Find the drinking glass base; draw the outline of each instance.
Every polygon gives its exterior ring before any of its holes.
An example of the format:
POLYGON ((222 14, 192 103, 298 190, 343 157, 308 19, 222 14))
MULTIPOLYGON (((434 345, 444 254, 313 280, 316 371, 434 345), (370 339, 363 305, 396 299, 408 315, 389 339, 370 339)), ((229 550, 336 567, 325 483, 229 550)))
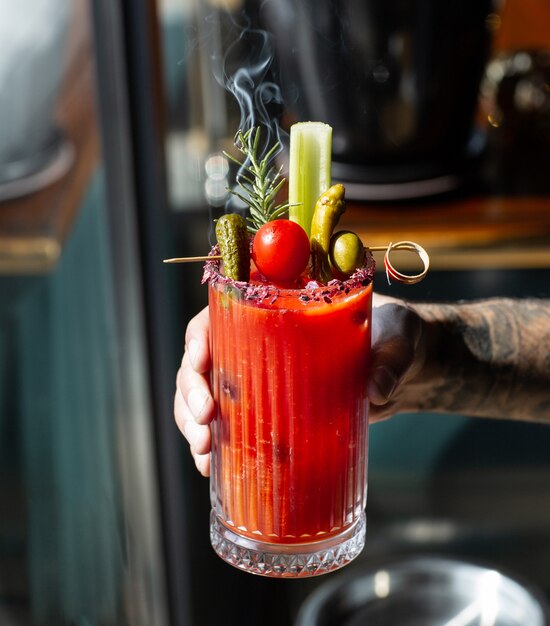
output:
POLYGON ((215 551, 223 560, 237 568, 250 573, 268 577, 289 578, 310 577, 325 574, 343 567, 359 555, 365 545, 366 525, 366 517, 364 513, 354 525, 341 533, 326 539, 308 543, 292 544, 274 544, 242 537, 224 525, 212 510, 211 514, 210 535, 211 543, 215 551))

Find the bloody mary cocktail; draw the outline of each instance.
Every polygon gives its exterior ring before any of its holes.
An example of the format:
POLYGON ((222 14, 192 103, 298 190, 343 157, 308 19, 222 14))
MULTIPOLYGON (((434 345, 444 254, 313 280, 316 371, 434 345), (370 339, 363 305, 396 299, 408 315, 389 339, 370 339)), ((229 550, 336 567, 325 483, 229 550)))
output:
POLYGON ((213 425, 211 488, 212 513, 211 538, 215 550, 225 560, 242 569, 267 576, 307 576, 321 574, 339 568, 354 558, 364 546, 367 461, 367 401, 366 388, 369 364, 372 279, 375 264, 368 253, 366 265, 346 281, 300 289, 280 289, 264 284, 238 283, 219 274, 219 260, 207 263, 212 352, 213 391, 218 409, 213 425))

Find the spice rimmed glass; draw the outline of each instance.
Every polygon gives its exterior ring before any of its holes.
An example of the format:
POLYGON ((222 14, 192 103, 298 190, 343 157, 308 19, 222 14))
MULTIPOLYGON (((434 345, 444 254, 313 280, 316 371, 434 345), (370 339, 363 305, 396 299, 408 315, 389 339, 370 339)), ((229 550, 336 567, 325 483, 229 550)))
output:
POLYGON ((236 282, 220 275, 219 261, 207 261, 204 280, 209 282, 209 306, 211 326, 213 392, 218 412, 212 424, 211 513, 211 543, 220 557, 241 570, 270 577, 301 577, 318 575, 340 568, 356 557, 364 547, 367 464, 367 406, 366 385, 369 367, 373 258, 367 253, 366 265, 345 282, 334 281, 327 286, 283 291, 271 286, 236 282))

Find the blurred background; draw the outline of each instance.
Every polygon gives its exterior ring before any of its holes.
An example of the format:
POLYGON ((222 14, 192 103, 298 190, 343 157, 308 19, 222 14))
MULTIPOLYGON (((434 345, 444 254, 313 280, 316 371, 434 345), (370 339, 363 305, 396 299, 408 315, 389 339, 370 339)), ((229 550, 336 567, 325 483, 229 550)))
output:
MULTIPOLYGON (((504 296, 550 296, 550 6, 546 0, 411 2, 364 0, 131 0, 0 0, 0 432, 0 624, 10 626, 292 625, 303 602, 325 580, 279 581, 248 576, 223 563, 211 550, 208 536, 209 484, 196 473, 186 445, 172 420, 172 399, 187 321, 207 303, 199 265, 163 266, 162 258, 204 254, 210 247, 212 217, 224 208, 232 172, 221 150, 230 150, 235 133, 250 93, 256 114, 280 119, 282 144, 292 121, 321 118, 334 126, 334 178, 345 182, 351 199, 342 226, 355 229, 370 246, 411 238, 429 249, 433 270, 419 286, 402 288, 377 275, 377 290, 414 299, 449 300, 504 296), (243 93, 234 77, 244 67, 248 72, 243 93)), ((373 560, 423 552, 478 559, 512 570, 550 594, 550 429, 542 426, 437 415, 401 416, 370 428, 367 548, 348 569, 359 572, 373 560)))

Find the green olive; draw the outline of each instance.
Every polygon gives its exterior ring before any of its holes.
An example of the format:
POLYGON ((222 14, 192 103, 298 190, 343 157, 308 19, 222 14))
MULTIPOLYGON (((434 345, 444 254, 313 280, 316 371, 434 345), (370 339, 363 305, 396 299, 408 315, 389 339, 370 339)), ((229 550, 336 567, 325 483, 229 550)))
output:
POLYGON ((340 278, 347 278, 353 274, 357 269, 363 265, 365 256, 364 246, 361 240, 357 234, 351 231, 340 231, 331 236, 330 245, 329 258, 335 272, 340 278))

